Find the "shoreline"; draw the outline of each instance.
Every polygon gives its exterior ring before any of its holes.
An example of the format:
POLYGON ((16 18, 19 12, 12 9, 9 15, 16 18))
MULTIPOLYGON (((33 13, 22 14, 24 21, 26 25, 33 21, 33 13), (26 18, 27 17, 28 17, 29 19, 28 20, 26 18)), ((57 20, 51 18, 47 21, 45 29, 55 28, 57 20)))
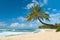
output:
MULTIPOLYGON (((60 32, 55 32, 55 29, 43 29, 47 31, 46 32, 36 33, 23 35, 19 35, 13 36, 2 38, 0 38, 0 40, 60 40, 60 32)), ((41 30, 43 30, 42 28, 41 30)))
POLYGON ((18 34, 20 33, 13 35, 7 35, 3 37, 4 36, 0 37, 1 38, 12 37, 12 36, 21 35, 29 35, 30 34, 41 33, 46 31, 42 29, 39 29, 35 31, 28 33, 30 32, 23 34, 25 33, 21 34, 18 34), (41 30, 41 31, 40 32, 40 30, 41 30))

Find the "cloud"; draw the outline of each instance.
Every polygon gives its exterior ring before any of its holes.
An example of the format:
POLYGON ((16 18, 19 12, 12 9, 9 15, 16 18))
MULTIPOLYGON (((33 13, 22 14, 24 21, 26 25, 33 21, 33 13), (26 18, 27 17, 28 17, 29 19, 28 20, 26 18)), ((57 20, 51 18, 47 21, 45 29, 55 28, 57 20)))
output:
POLYGON ((25 20, 27 19, 21 16, 16 18, 18 19, 16 20, 23 22, 27 21, 25 20))
POLYGON ((47 5, 47 1, 49 0, 43 0, 45 5, 46 3, 47 5))
POLYGON ((57 9, 53 9, 54 12, 58 10, 57 9))
MULTIPOLYGON (((49 17, 50 21, 44 20, 46 19, 42 20, 42 21, 48 24, 55 24, 55 23, 59 24, 60 22, 60 13, 55 13, 57 14, 48 14, 50 15, 50 19, 49 17)), ((45 12, 48 13, 50 12, 45 12)))
POLYGON ((7 24, 4 22, 0 22, 0 27, 5 27, 7 24))
POLYGON ((50 18, 51 16, 50 21, 49 23, 55 24, 56 23, 60 23, 60 13, 55 13, 57 14, 50 14, 50 18))
POLYGON ((60 10, 55 9, 51 8, 47 8, 47 10, 53 13, 53 11, 56 15, 56 13, 60 13, 60 10))
POLYGON ((0 22, 0 29, 3 28, 7 28, 8 24, 4 22, 0 22))
POLYGON ((45 13, 49 14, 49 12, 47 10, 45 13))
POLYGON ((39 4, 37 0, 32 0, 33 3, 38 4, 39 4))
POLYGON ((39 24, 38 26, 36 23, 13 23, 9 26, 13 28, 25 29, 33 29, 38 28, 39 24))
POLYGON ((39 28, 37 27, 41 25, 41 23, 37 20, 28 22, 27 20, 26 22, 26 18, 25 18, 21 16, 16 19, 19 19, 21 21, 23 22, 15 22, 16 23, 12 22, 9 26, 9 27, 14 28, 26 29, 32 29, 39 28), (22 20, 23 20, 24 21, 22 21, 22 20))
POLYGON ((29 9, 33 7, 34 5, 34 3, 29 3, 26 7, 26 9, 29 9))
POLYGON ((44 6, 47 5, 48 0, 39 0, 39 3, 42 8, 44 6))
POLYGON ((19 25, 19 23, 13 23, 9 26, 12 27, 20 26, 19 25))
POLYGON ((51 10, 51 8, 47 8, 47 10, 51 10))
POLYGON ((32 2, 36 2, 36 0, 32 0, 32 2))
POLYGON ((59 15, 60 18, 60 13, 55 13, 57 14, 50 14, 51 17, 57 17, 57 19, 59 15))
POLYGON ((12 27, 24 27, 25 25, 21 23, 21 24, 17 22, 15 23, 13 23, 9 26, 12 27))
MULTIPOLYGON (((16 22, 12 22, 9 24, 4 23, 6 22, 0 22, 0 27, 4 27, 7 28, 5 27, 11 28, 15 29, 13 28, 25 29, 34 29, 38 28, 38 26, 42 25, 38 20, 30 21, 31 22, 26 21, 26 18, 22 16, 18 17, 13 19, 18 20, 16 22), (19 23, 19 21, 20 21, 20 22, 19 23)), ((48 23, 46 24, 51 24, 60 23, 60 13, 55 13, 57 14, 50 14, 50 18, 51 16, 50 21, 43 20, 43 22, 48 23)), ((48 12, 47 11, 47 13, 48 13, 48 12)))
POLYGON ((47 4, 47 0, 43 0, 43 2, 42 2, 39 0, 39 2, 36 0, 32 0, 32 2, 28 4, 27 5, 25 8, 25 9, 29 9, 33 7, 35 3, 36 4, 40 4, 40 7, 42 7, 47 4))
MULTIPOLYGON (((11 28, 15 29, 13 28, 25 29, 34 29, 38 28, 38 26, 42 25, 38 20, 34 20, 34 21, 27 22, 25 17, 20 16, 20 17, 15 18, 15 20, 20 20, 16 22, 11 22, 9 25, 3 22, 0 22, 0 26, 2 27, 2 26, 6 28, 6 27, 11 28), (18 22, 21 21, 23 22, 18 22)), ((60 23, 60 13, 55 13, 57 14, 50 14, 50 18, 51 16, 50 21, 48 21, 44 20, 43 22, 50 24, 60 23)))
POLYGON ((40 7, 43 7, 45 5, 42 3, 40 3, 40 7))
POLYGON ((34 0, 32 0, 32 2, 28 4, 27 3, 26 9, 29 9, 33 7, 35 5, 33 4, 38 4, 38 1, 34 0))
MULTIPOLYGON (((12 28, 13 28, 26 29, 34 29, 38 28, 38 26, 42 25, 38 20, 30 21, 31 22, 26 21, 26 18, 22 16, 16 18, 14 19, 18 21, 16 22, 10 22, 12 23, 8 26, 12 28), (20 22, 19 23, 19 21, 20 21, 20 22)), ((44 22, 48 24, 51 24, 60 23, 60 18, 59 20, 60 16, 60 13, 55 13, 57 14, 50 14, 50 18, 51 16, 50 21, 42 20, 44 22)), ((48 13, 47 11, 46 13, 48 13)))

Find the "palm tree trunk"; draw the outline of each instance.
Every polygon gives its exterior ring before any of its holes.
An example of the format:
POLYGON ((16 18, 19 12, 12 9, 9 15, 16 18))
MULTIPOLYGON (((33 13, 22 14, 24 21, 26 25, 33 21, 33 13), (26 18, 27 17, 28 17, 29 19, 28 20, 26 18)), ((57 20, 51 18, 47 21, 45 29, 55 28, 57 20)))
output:
POLYGON ((38 16, 38 20, 43 24, 49 26, 55 26, 51 24, 47 24, 43 22, 42 21, 38 16))

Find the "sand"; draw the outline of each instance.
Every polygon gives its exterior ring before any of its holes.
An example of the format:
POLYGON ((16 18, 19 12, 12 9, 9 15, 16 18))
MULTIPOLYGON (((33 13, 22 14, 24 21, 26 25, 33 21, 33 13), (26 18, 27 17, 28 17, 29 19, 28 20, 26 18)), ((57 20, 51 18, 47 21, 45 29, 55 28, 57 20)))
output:
POLYGON ((55 32, 55 29, 43 29, 47 31, 46 32, 38 33, 31 34, 21 35, 12 36, 3 38, 0 38, 0 40, 60 40, 60 32, 55 32))

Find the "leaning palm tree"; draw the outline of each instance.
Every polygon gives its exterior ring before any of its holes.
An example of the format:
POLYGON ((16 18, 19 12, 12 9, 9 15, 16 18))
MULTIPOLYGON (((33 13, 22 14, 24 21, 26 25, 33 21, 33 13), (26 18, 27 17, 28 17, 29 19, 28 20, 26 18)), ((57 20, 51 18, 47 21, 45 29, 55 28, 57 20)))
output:
POLYGON ((42 9, 41 8, 39 4, 35 5, 32 7, 30 12, 28 16, 27 17, 27 21, 32 21, 30 20, 38 19, 42 24, 46 25, 53 26, 52 24, 47 24, 42 21, 44 19, 49 20, 50 17, 49 14, 48 14, 42 9))

